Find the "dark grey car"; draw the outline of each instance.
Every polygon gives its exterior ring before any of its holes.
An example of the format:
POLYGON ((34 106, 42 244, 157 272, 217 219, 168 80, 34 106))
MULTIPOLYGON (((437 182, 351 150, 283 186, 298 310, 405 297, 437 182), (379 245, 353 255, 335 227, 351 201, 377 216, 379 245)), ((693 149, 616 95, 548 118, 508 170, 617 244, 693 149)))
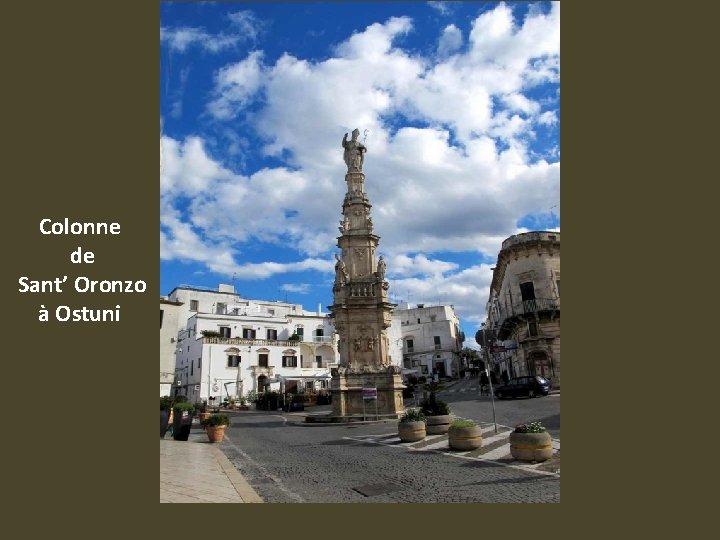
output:
POLYGON ((496 398, 500 399, 507 398, 514 398, 524 396, 531 398, 541 395, 548 395, 551 385, 547 379, 539 376, 523 376, 510 379, 507 384, 496 388, 494 392, 496 398))

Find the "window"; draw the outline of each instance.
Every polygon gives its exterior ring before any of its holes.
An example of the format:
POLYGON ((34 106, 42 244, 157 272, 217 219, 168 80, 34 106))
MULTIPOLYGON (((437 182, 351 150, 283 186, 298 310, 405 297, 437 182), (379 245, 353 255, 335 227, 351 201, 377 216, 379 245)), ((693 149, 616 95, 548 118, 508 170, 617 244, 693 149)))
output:
POLYGON ((219 329, 220 334, 222 338, 230 338, 231 334, 231 331, 230 327, 226 327, 222 326, 219 329))
POLYGON ((520 283, 520 290, 523 304, 524 312, 532 312, 536 311, 535 299, 535 295, 533 281, 520 283))
POLYGON ((193 367, 194 369, 194 365, 191 361, 190 366, 190 375, 193 375, 194 372, 193 367))
POLYGON ((325 389, 326 389, 330 386, 329 385, 327 380, 321 380, 320 383, 320 388, 325 389))
POLYGON ((246 339, 255 339, 256 335, 256 331, 253 329, 247 328, 243 328, 243 338, 246 339))
POLYGON ((274 316, 275 314, 275 309, 272 309, 268 308, 268 313, 270 316, 274 316))
POLYGON ((269 367, 269 354, 265 353, 261 353, 259 354, 258 355, 258 363, 259 367, 269 367))
POLYGON ((267 339, 270 340, 277 340, 277 330, 275 329, 267 329, 267 339))
POLYGON ((413 339, 408 339, 406 340, 407 348, 407 352, 411 353, 412 352, 414 351, 414 343, 413 339))
POLYGON ((417 323, 420 324, 421 320, 420 318, 417 318, 417 323))
POLYGON ((309 391, 312 391, 314 388, 314 382, 312 381, 306 381, 305 385, 305 389, 309 391))
POLYGON ((322 356, 320 355, 316 355, 315 357, 316 363, 316 367, 320 368, 323 367, 322 362, 322 356))
POLYGON ((304 328, 302 327, 297 327, 295 332, 298 336, 300 339, 300 341, 305 341, 303 340, 304 332, 304 328))
POLYGON ((197 363, 197 368, 200 369, 201 365, 201 358, 198 358, 197 363))
POLYGON ((224 303, 217 303, 216 306, 216 313, 219 314, 226 314, 226 304, 224 303))
POLYGON ((560 279, 556 280, 557 292, 558 297, 560 297, 560 279))
POLYGON ((533 321, 529 321, 528 326, 528 335, 531 336, 537 336, 538 334, 537 322, 533 321))
POLYGON ((434 341, 435 349, 440 349, 441 347, 441 341, 440 336, 434 336, 434 341))
POLYGON ((430 315, 430 320, 431 322, 435 322, 436 320, 436 315, 430 315))
POLYGON ((282 366, 285 367, 297 367, 297 357, 295 356, 283 356, 282 359, 282 366))
POLYGON ((160 312, 160 328, 162 328, 163 320, 164 310, 161 309, 160 312))
POLYGON ((228 355, 227 367, 238 367, 241 361, 241 357, 238 355, 228 355))
POLYGON ((190 303, 190 311, 194 311, 197 312, 198 310, 198 300, 191 300, 190 303))
POLYGON ((315 330, 315 335, 316 337, 315 342, 322 342, 323 340, 324 334, 324 330, 321 328, 319 328, 315 330))

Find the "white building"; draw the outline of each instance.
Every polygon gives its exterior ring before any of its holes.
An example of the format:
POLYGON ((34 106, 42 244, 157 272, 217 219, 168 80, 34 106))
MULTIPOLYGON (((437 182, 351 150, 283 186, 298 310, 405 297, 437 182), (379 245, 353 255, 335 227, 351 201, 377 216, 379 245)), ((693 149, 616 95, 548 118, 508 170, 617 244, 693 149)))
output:
POLYGON ((179 319, 182 303, 160 298, 160 396, 169 396, 174 382, 176 343, 178 333, 179 319))
POLYGON ((234 293, 232 286, 221 285, 217 291, 188 287, 178 287, 168 296, 171 300, 182 301, 180 319, 186 313, 183 328, 178 332, 176 364, 179 380, 178 393, 186 395, 191 403, 212 397, 221 399, 269 389, 285 392, 316 390, 328 387, 330 376, 330 364, 336 364, 339 359, 332 321, 327 313, 304 311, 301 305, 278 302, 247 300, 234 293), (203 332, 212 332, 216 335, 203 336, 203 332))
POLYGON ((407 370, 418 370, 420 375, 431 375, 435 373, 440 377, 458 377, 460 368, 460 354, 464 337, 460 329, 460 322, 452 306, 439 305, 435 306, 427 306, 420 304, 411 309, 408 304, 400 304, 393 314, 400 320, 400 327, 403 349, 403 367, 407 370))
POLYGON ((560 233, 552 231, 534 231, 511 236, 504 241, 494 270, 487 307, 488 328, 504 345, 496 348, 503 352, 496 352, 494 346, 491 358, 498 372, 507 371, 509 376, 539 375, 551 380, 554 387, 559 389, 561 376, 560 363, 560 233))

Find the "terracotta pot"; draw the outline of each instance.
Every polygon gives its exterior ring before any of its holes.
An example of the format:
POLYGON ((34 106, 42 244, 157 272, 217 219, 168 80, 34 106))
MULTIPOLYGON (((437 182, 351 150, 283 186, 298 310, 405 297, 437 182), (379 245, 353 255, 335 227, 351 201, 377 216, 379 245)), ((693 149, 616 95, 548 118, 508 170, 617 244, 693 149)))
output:
POLYGON ((480 426, 473 426, 471 427, 450 427, 448 431, 448 439, 450 449, 463 451, 472 450, 482 447, 482 434, 480 426))
POLYGON ((224 435, 225 429, 227 426, 224 425, 220 426, 209 426, 205 428, 209 441, 214 443, 217 442, 222 442, 224 435))
POLYGON ((433 415, 431 416, 426 416, 427 434, 430 435, 443 434, 448 433, 449 426, 452 420, 452 415, 433 415))
POLYGON ((552 457, 553 453, 551 438, 549 432, 533 433, 518 433, 512 432, 509 437, 511 454, 516 460, 525 461, 544 461, 552 457))
POLYGON ((414 442, 423 440, 426 436, 426 429, 425 422, 421 421, 416 421, 414 422, 400 422, 398 425, 398 433, 402 442, 414 442))

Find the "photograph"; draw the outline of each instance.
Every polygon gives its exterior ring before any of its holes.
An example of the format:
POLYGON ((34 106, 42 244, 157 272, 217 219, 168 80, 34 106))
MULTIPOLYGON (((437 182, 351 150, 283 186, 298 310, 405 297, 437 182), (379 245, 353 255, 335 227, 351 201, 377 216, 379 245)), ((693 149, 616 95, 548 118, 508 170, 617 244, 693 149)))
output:
POLYGON ((429 2, 159 2, 160 258, 160 503, 560 503, 560 2, 429 2))

